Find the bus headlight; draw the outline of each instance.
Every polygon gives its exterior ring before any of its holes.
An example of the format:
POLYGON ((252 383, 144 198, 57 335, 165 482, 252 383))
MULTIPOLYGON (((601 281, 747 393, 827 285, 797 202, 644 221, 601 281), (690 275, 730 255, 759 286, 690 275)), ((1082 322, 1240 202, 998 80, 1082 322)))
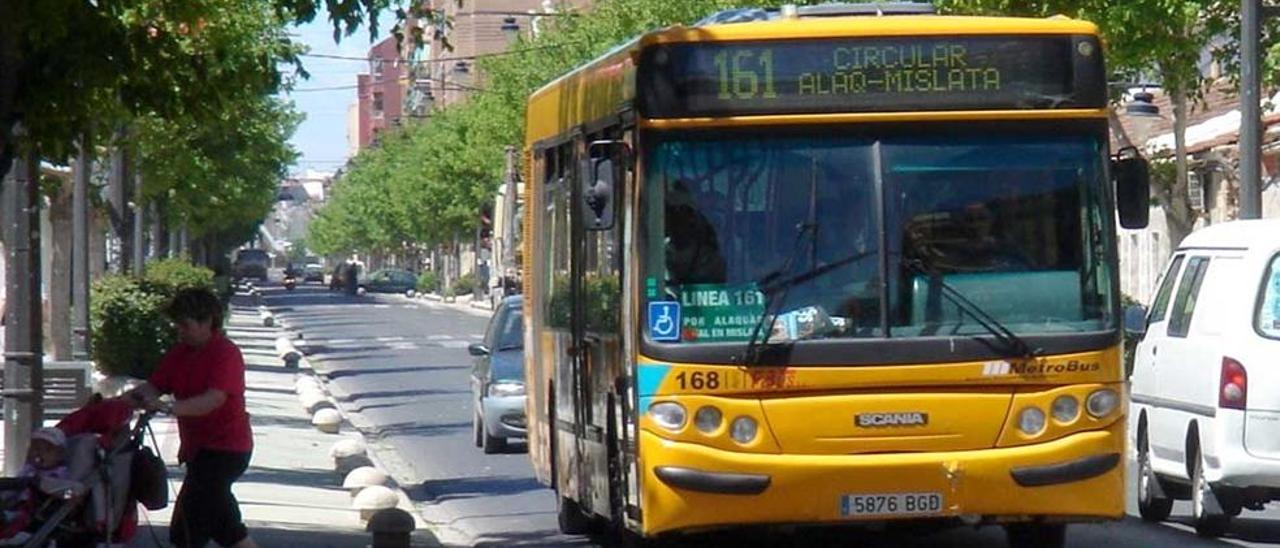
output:
POLYGON ((1079 411, 1079 402, 1075 397, 1068 395, 1062 395, 1054 400, 1051 407, 1051 414, 1054 419, 1061 423, 1069 423, 1077 418, 1079 411))
POLYGON ((1112 413, 1118 408, 1120 401, 1118 394, 1114 391, 1110 389, 1099 389, 1091 393, 1086 400, 1086 408, 1090 415, 1096 418, 1102 418, 1112 413))
POLYGON ((659 426, 672 431, 679 431, 684 425, 687 417, 685 408, 678 403, 672 402, 661 402, 652 404, 649 408, 649 412, 653 419, 659 426))
POLYGON ((733 420, 730 429, 730 437, 736 442, 744 445, 749 443, 755 439, 758 431, 758 426, 756 421, 750 417, 744 416, 740 416, 733 420))
POLYGON ((1018 419, 1018 427, 1024 434, 1031 435, 1039 434, 1044 428, 1046 419, 1044 412, 1035 407, 1029 407, 1023 409, 1020 413, 1018 419))
POLYGON ((701 431, 709 434, 719 429, 721 425, 723 417, 722 412, 717 408, 713 406, 704 406, 695 413, 694 422, 696 427, 701 431))

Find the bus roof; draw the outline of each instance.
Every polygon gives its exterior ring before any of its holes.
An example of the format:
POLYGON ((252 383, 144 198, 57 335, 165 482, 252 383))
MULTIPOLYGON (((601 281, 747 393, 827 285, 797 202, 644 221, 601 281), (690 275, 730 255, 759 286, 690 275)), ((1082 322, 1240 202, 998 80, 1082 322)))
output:
POLYGON ((669 43, 852 37, 995 35, 1098 35, 1098 27, 1093 23, 1060 16, 1033 18, 914 15, 882 16, 808 17, 698 26, 675 26, 646 33, 614 48, 597 58, 556 79, 531 94, 528 102, 526 144, 530 145, 566 133, 572 129, 615 114, 620 106, 635 97, 635 64, 641 51, 650 46, 669 43))

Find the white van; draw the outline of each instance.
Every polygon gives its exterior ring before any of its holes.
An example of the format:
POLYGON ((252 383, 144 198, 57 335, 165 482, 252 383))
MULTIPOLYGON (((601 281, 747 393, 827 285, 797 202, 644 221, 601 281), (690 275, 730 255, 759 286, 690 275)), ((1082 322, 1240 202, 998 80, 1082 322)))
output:
POLYGON ((1173 255, 1144 323, 1126 326, 1143 337, 1135 349, 1131 389, 1131 427, 1138 464, 1137 484, 1140 514, 1148 521, 1161 521, 1169 516, 1173 499, 1191 499, 1197 532, 1208 537, 1221 534, 1241 509, 1260 510, 1267 501, 1280 499, 1280 219, 1226 222, 1203 229, 1187 237, 1173 255))

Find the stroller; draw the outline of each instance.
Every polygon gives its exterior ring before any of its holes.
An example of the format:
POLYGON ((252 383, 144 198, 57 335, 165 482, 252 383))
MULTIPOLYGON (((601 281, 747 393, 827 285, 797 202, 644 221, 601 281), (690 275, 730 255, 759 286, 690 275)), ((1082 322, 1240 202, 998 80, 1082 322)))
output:
POLYGON ((27 478, 0 478, 0 491, 31 489, 38 491, 30 525, 22 533, 29 536, 19 544, 19 536, 0 540, 0 544, 29 548, 47 546, 93 546, 97 544, 128 543, 138 531, 138 502, 151 510, 162 508, 168 503, 167 479, 163 464, 143 443, 153 412, 140 413, 134 421, 135 411, 129 403, 120 399, 104 400, 96 396, 88 404, 64 418, 57 426, 66 434, 66 461, 68 481, 45 482, 27 478))

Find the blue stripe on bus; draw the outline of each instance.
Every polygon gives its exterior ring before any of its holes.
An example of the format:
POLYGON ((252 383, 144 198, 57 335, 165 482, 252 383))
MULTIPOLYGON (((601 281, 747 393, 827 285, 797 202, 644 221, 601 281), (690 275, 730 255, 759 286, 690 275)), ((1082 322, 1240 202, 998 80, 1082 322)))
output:
POLYGON ((672 366, 667 364, 651 364, 641 363, 637 365, 637 371, 639 396, 651 396, 656 394, 660 385, 670 370, 672 366))

